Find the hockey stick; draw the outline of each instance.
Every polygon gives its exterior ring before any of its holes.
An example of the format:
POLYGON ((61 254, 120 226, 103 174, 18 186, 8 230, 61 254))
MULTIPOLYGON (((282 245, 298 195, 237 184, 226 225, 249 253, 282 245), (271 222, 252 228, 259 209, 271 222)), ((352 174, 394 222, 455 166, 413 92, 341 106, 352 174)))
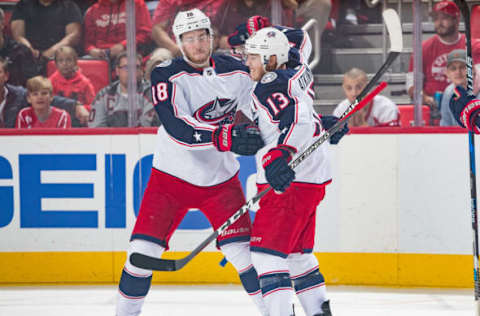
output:
MULTIPOLYGON (((226 229, 235 222, 250 209, 267 193, 271 190, 270 186, 260 192, 252 198, 237 211, 224 223, 217 229, 213 233, 191 252, 186 257, 179 259, 165 259, 157 258, 138 253, 133 253, 130 257, 130 261, 133 265, 144 269, 160 271, 176 271, 180 269, 193 259, 199 253, 222 233, 226 229)), ((298 157, 288 165, 294 168, 310 155, 318 147, 332 136, 342 125, 346 121, 356 112, 371 102, 376 95, 387 86, 387 82, 381 82, 379 86, 373 91, 365 97, 362 101, 358 102, 358 98, 353 104, 349 106, 337 123, 324 133, 298 157)))
MULTIPOLYGON (((373 91, 368 94, 368 91, 374 86, 400 53, 403 47, 402 33, 400 21, 396 12, 391 9, 386 9, 383 14, 387 29, 390 35, 391 49, 385 62, 374 76, 368 83, 356 99, 354 103, 349 106, 339 119, 339 121, 328 130, 323 133, 319 138, 294 160, 289 164, 293 169, 297 166, 304 160, 317 148, 342 127, 343 123, 347 121, 352 115, 372 101, 375 96, 388 85, 384 81, 373 91)), ((223 224, 198 246, 184 258, 178 259, 164 259, 152 257, 138 253, 133 253, 130 257, 130 262, 137 267, 150 270, 165 271, 176 271, 180 269, 193 259, 199 253, 222 233, 225 229, 236 221, 243 215, 272 188, 268 187, 264 191, 260 192, 251 199, 236 212, 223 224)))
MULTIPOLYGON (((478 239, 478 224, 477 201, 476 178, 475 146, 474 133, 471 131, 468 132, 469 146, 470 190, 471 202, 471 220, 473 236, 473 250, 474 272, 474 296, 476 304, 476 315, 480 316, 480 303, 479 299, 480 295, 479 252, 478 239)), ((464 0, 455 0, 455 2, 459 8, 463 16, 465 27, 466 46, 467 86, 467 93, 470 95, 474 95, 473 90, 473 66, 471 40, 471 35, 470 12, 467 2, 464 0)))

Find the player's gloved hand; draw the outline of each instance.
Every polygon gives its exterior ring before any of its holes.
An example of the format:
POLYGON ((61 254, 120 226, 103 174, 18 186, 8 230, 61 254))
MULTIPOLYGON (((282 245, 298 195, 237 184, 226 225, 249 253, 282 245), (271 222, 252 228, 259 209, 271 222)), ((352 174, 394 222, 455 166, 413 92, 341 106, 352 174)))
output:
MULTIPOLYGON (((345 123, 343 127, 333 134, 330 138, 330 144, 334 145, 338 143, 343 136, 349 132, 349 128, 347 123, 345 123)), ((338 122, 339 118, 335 116, 331 115, 327 115, 325 116, 321 116, 321 121, 323 128, 327 130, 329 129, 338 122)))
POLYGON ((213 143, 219 151, 231 151, 237 154, 247 156, 256 154, 257 151, 265 145, 257 127, 246 124, 228 124, 219 126, 213 133, 213 143))
POLYGON ((233 47, 245 44, 245 41, 255 32, 263 28, 272 25, 267 17, 259 16, 253 16, 248 19, 246 23, 243 23, 237 26, 235 32, 229 35, 227 40, 230 46, 233 47))
POLYGON ((454 90, 454 94, 450 100, 449 106, 454 116, 454 117, 461 126, 466 127, 470 130, 478 134, 480 133, 479 124, 480 126, 480 120, 479 116, 480 112, 480 100, 476 99, 475 96, 468 95, 466 89, 461 86, 457 86, 454 90))
POLYGON ((280 192, 284 192, 295 178, 295 172, 288 164, 292 157, 291 152, 287 147, 283 146, 278 146, 271 149, 263 156, 262 161, 262 165, 265 171, 265 175, 268 182, 274 190, 280 192))

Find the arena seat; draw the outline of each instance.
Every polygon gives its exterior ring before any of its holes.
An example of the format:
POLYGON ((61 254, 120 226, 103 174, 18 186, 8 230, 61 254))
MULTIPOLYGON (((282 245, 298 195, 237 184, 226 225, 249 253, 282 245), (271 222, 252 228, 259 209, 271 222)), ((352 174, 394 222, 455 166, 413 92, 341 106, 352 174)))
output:
MULTIPOLYGON (((410 104, 408 105, 398 105, 398 107, 400 114, 400 126, 403 127, 409 127, 414 125, 414 105, 410 104)), ((422 109, 423 125, 429 125, 430 119, 430 109, 428 106, 424 105, 423 104, 422 109)))
MULTIPOLYGON (((109 61, 102 59, 78 59, 78 65, 84 75, 90 79, 94 88, 96 94, 104 87, 110 84, 111 80, 111 75, 109 61)), ((56 66, 54 60, 50 60, 47 65, 47 76, 49 76, 56 70, 56 66)))
POLYGON ((480 5, 477 4, 472 7, 471 12, 471 19, 470 17, 471 23, 471 34, 472 38, 475 38, 480 39, 480 5))

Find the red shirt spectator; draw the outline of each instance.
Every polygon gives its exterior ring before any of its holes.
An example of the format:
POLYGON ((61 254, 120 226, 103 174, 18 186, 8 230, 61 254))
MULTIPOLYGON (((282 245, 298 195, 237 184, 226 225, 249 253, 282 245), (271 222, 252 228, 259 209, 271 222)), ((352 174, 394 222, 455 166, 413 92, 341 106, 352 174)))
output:
MULTIPOLYGON (((428 95, 433 95, 437 91, 444 91, 449 84, 446 74, 447 56, 450 52, 456 49, 465 49, 465 34, 459 34, 458 40, 454 43, 446 43, 441 40, 437 34, 422 43, 422 57, 424 80, 424 92, 428 95)), ((475 40, 472 49, 474 52, 474 60, 477 61, 478 50, 479 42, 475 40)), ((409 72, 413 72, 413 54, 410 60, 409 72)))
POLYGON ((18 113, 16 124, 16 128, 71 128, 71 122, 69 114, 65 111, 52 106, 50 106, 50 113, 48 116, 47 120, 43 121, 39 120, 33 108, 29 107, 23 109, 18 113))
POLYGON ((65 111, 51 106, 53 99, 52 91, 53 89, 50 80, 41 76, 37 76, 27 80, 27 100, 31 105, 31 107, 24 108, 18 113, 16 123, 16 128, 67 128, 71 127, 71 119, 69 114, 65 111))
MULTIPOLYGON (((92 56, 98 58, 104 58, 108 56, 108 53, 115 57, 125 50, 126 44, 126 17, 125 0, 100 0, 87 10, 84 20, 85 40, 85 50, 92 56)), ((137 45, 144 45, 149 43, 151 38, 152 25, 148 9, 143 0, 135 0, 136 41, 137 45)), ((163 6, 164 1, 160 2, 163 6)))
POLYGON ((78 67, 77 60, 77 55, 74 49, 67 46, 62 46, 55 53, 55 63, 57 70, 49 78, 53 87, 53 95, 56 95, 76 100, 87 107, 90 111, 90 105, 95 97, 95 90, 90 80, 82 74, 78 67))
POLYGON ((76 100, 87 107, 88 110, 90 110, 90 106, 93 101, 95 97, 95 94, 93 86, 90 80, 78 70, 76 72, 72 77, 66 78, 57 70, 48 78, 52 81, 53 89, 53 94, 56 95, 76 100))

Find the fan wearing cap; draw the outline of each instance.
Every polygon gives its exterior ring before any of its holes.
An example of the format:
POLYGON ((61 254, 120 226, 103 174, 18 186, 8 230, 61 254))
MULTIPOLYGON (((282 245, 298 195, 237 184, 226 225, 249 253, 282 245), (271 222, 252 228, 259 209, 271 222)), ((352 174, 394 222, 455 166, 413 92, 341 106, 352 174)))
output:
MULTIPOLYGON (((446 74, 447 56, 452 50, 465 48, 465 35, 459 32, 460 12, 454 1, 442 1, 435 4, 431 13, 433 20, 436 34, 422 43, 423 100, 423 104, 429 105, 433 110, 437 110, 434 97, 435 92, 443 92, 449 83, 446 74)), ((413 55, 412 55, 406 82, 406 87, 409 94, 413 100, 413 55)), ((472 43, 474 59, 475 62, 478 52, 478 43, 472 43)))
POLYGON ((463 49, 457 49, 450 52, 447 56, 447 65, 446 74, 450 83, 450 85, 444 90, 441 103, 441 115, 440 126, 455 126, 459 125, 457 121, 454 117, 449 106, 450 100, 456 95, 454 94, 456 86, 460 86, 464 89, 466 89, 467 80, 466 79, 467 72, 466 61, 466 51, 463 49))
MULTIPOLYGON (((316 209, 325 196, 325 187, 332 181, 328 155, 328 144, 322 144, 301 164, 294 171, 289 163, 316 141, 323 131, 339 120, 332 116, 327 120, 317 115, 313 107, 313 74, 307 65, 294 62, 288 58, 294 55, 285 34, 275 27, 265 27, 252 34, 245 42, 246 63, 250 70, 250 76, 256 82, 251 103, 251 119, 257 123, 266 145, 256 154, 257 172, 256 180, 258 191, 264 191, 269 185, 273 188, 261 198, 253 226, 250 244, 253 264, 259 275, 260 287, 270 316, 293 316, 292 303, 294 291, 297 295, 306 315, 331 315, 324 277, 320 271, 317 259, 312 252, 314 244, 316 209)), ((344 129, 338 132, 341 138, 349 129, 344 129)))

